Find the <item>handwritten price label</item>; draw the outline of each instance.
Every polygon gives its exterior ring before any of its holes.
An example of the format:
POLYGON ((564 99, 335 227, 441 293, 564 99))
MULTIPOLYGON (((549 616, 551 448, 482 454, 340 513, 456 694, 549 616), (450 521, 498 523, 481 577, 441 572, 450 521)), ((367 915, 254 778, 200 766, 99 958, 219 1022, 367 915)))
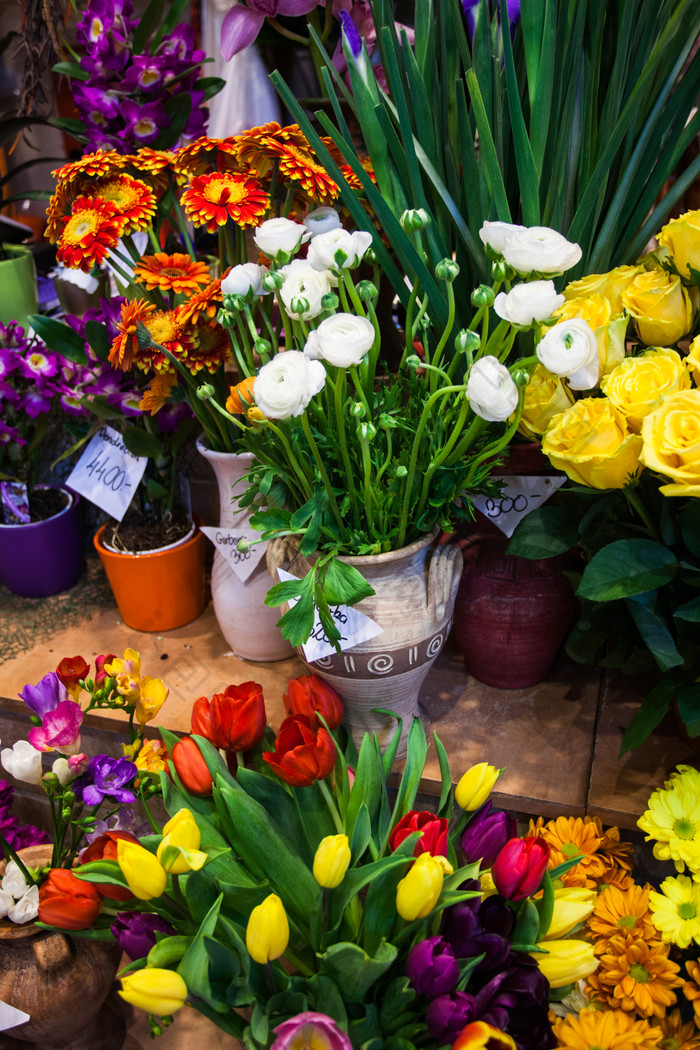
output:
POLYGON ((126 448, 120 434, 111 427, 104 424, 91 440, 66 482, 68 486, 121 522, 143 476, 147 462, 147 457, 137 457, 126 448))
POLYGON ((509 475, 500 477, 503 483, 502 494, 498 497, 488 497, 480 496, 474 497, 473 501, 478 510, 492 521, 506 536, 510 537, 521 519, 533 510, 544 504, 557 489, 566 481, 566 477, 550 476, 531 476, 509 475))
POLYGON ((258 540, 260 534, 254 531, 239 528, 230 529, 207 526, 200 529, 215 546, 217 550, 230 564, 234 572, 242 582, 246 582, 260 562, 267 548, 267 542, 251 545, 248 550, 242 551, 238 550, 238 545, 241 540, 245 540, 252 544, 254 540, 258 540))
MULTIPOLYGON (((339 645, 341 650, 349 649, 378 635, 384 630, 372 619, 351 606, 343 605, 330 606, 330 612, 341 634, 339 645)), ((322 626, 317 608, 315 607, 315 620, 309 639, 302 646, 306 660, 311 662, 336 653, 335 647, 329 641, 322 626)), ((298 578, 279 568, 278 575, 281 581, 294 580, 298 578)), ((296 605, 297 598, 289 602, 290 606, 296 605)))
POLYGON ((4 1031, 30 1020, 30 1015, 6 1003, 0 1001, 0 1031, 4 1031))

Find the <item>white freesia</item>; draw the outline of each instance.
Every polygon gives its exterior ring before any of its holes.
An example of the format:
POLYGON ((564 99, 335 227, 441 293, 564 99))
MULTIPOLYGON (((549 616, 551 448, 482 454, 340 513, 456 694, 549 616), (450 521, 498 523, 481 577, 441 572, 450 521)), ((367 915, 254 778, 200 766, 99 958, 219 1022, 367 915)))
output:
POLYGON ((317 354, 328 363, 341 368, 347 368, 359 364, 372 346, 376 335, 374 327, 368 319, 364 317, 342 312, 329 317, 322 322, 315 331, 311 352, 306 356, 311 357, 317 354))
POLYGON ((298 251, 302 243, 309 239, 310 233, 302 224, 283 217, 267 219, 256 229, 253 239, 257 247, 269 258, 275 258, 280 252, 290 258, 298 251))
POLYGON ((221 282, 221 290, 222 294, 237 295, 244 297, 251 295, 262 295, 267 294, 262 286, 262 280, 269 271, 266 267, 255 263, 245 263, 234 266, 221 282))
POLYGON ((481 240, 484 245, 491 247, 493 251, 499 254, 503 254, 503 250, 506 243, 515 233, 525 230, 527 228, 520 225, 499 221, 485 221, 479 231, 479 235, 481 240))
POLYGON ((33 920, 37 917, 39 906, 39 890, 38 886, 34 885, 26 891, 22 897, 8 909, 7 916, 9 920, 17 924, 23 924, 33 920))
POLYGON ((476 361, 470 371, 467 383, 466 395, 475 414, 488 421, 501 421, 506 419, 516 410, 518 403, 518 388, 507 368, 494 356, 486 356, 476 361))
POLYGON ((52 766, 52 772, 58 779, 61 786, 66 786, 67 783, 73 779, 75 775, 71 769, 67 759, 63 757, 59 757, 54 762, 52 766))
POLYGON ((302 352, 292 350, 279 353, 261 368, 254 382, 253 395, 257 406, 267 418, 282 419, 301 415, 311 400, 325 386, 326 374, 324 366, 320 361, 308 359, 302 352))
POLYGON ((15 899, 21 898, 28 890, 30 886, 20 868, 14 860, 9 860, 6 866, 5 873, 0 884, 3 892, 8 893, 15 899))
POLYGON ((336 209, 329 206, 322 206, 308 213, 302 223, 312 236, 316 236, 341 227, 342 225, 340 217, 336 209))
POLYGON ((587 390, 596 386, 599 378, 600 365, 595 332, 585 320, 578 318, 573 318, 561 322, 549 329, 536 348, 536 355, 541 364, 552 373, 568 379, 568 385, 575 390, 587 390))
POLYGON ((0 918, 7 916, 9 909, 15 905, 15 898, 8 892, 0 889, 0 918))
POLYGON ((514 325, 530 327, 535 321, 542 321, 551 316, 556 309, 564 303, 566 297, 562 294, 557 294, 553 281, 532 281, 518 284, 507 293, 501 292, 495 297, 494 310, 498 316, 514 325))
POLYGON ((284 279, 279 295, 291 318, 309 320, 319 315, 323 310, 322 299, 334 286, 332 275, 326 270, 321 271, 313 267, 306 260, 295 260, 288 265, 283 267, 279 271, 284 279))
POLYGON ((372 243, 372 236, 369 232, 357 230, 351 233, 343 228, 339 228, 314 236, 308 249, 307 258, 309 264, 318 270, 333 270, 350 269, 357 266, 372 243))
POLYGON ((505 261, 519 273, 528 274, 533 272, 542 273, 561 274, 573 266, 582 258, 582 251, 579 245, 569 241, 561 234, 551 228, 535 226, 523 229, 507 239, 502 252, 505 261))
POLYGON ((13 748, 4 748, 0 755, 0 761, 5 770, 18 780, 32 784, 37 784, 41 781, 42 771, 41 753, 25 740, 15 742, 13 748))

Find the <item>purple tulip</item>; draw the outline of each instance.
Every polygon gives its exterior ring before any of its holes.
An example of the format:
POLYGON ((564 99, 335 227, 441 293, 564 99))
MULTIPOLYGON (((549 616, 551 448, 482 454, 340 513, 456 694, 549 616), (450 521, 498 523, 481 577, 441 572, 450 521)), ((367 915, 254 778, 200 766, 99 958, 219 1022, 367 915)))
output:
POLYGON ((493 811, 490 800, 476 812, 462 836, 461 847, 468 864, 480 861, 482 868, 490 868, 506 842, 517 835, 517 820, 505 811, 493 811))
POLYGON ((417 943, 410 951, 406 961, 406 973, 412 986, 417 993, 433 999, 452 990, 459 980, 459 965, 451 947, 442 936, 433 936, 417 943))
POLYGON ((299 1014, 277 1026, 274 1030, 277 1036, 269 1050, 293 1050, 297 1047, 306 1046, 323 1046, 325 1050, 352 1050, 352 1044, 348 1036, 340 1029, 332 1018, 324 1014, 308 1011, 299 1014))
POLYGON ((25 703, 28 708, 36 715, 41 718, 47 713, 55 710, 60 702, 68 700, 68 693, 65 687, 60 681, 55 672, 51 672, 46 675, 35 685, 27 684, 18 695, 25 703))
POLYGON ((425 1020, 431 1036, 437 1041, 438 1045, 452 1044, 465 1026, 470 1022, 479 1018, 475 1011, 475 1000, 473 996, 465 992, 457 992, 435 998, 429 1005, 426 1011, 425 1020))
POLYGON ((77 780, 73 785, 76 795, 80 791, 84 802, 91 806, 97 806, 106 798, 122 803, 135 802, 134 792, 123 786, 133 781, 137 773, 137 766, 125 758, 114 759, 106 755, 99 755, 92 758, 84 782, 77 788, 77 780))
POLYGON ((28 741, 39 751, 56 750, 63 754, 75 755, 79 752, 81 739, 80 730, 83 719, 83 712, 79 705, 71 699, 59 702, 54 711, 48 711, 43 717, 41 727, 33 727, 28 734, 28 741))
POLYGON ((136 912, 118 913, 110 928, 121 949, 133 960, 145 958, 157 941, 156 933, 161 932, 171 935, 175 933, 174 928, 164 919, 160 916, 155 914, 144 914, 136 912))

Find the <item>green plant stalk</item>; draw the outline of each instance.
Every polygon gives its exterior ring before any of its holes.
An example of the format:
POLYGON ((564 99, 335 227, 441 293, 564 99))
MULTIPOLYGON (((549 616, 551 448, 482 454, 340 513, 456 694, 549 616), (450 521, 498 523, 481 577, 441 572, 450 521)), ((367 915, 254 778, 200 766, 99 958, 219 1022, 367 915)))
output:
POLYGON ((292 449, 286 436, 280 427, 269 420, 265 420, 264 426, 272 431, 278 437, 284 448, 289 462, 293 472, 299 481, 306 501, 310 499, 313 493, 312 487, 307 476, 302 469, 295 454, 292 449))
POLYGON ((371 466, 371 459, 369 451, 369 442, 365 439, 360 439, 364 479, 364 487, 365 509, 367 520, 367 531, 371 537, 374 530, 374 497, 372 489, 371 466))
POLYGON ((418 293, 418 284, 414 282, 410 295, 406 310, 406 317, 405 332, 406 340, 402 356, 399 365, 399 372, 405 364, 405 361, 412 351, 413 315, 418 293))
POLYGON ((429 465, 425 473, 418 505, 416 511, 416 519, 419 519, 427 501, 430 483, 435 472, 447 458, 454 447, 464 427, 469 410, 469 403, 466 396, 462 399, 459 416, 450 436, 443 449, 429 465))
POLYGON ((188 253, 193 261, 196 257, 195 250, 187 228, 187 221, 183 213, 181 205, 179 200, 177 191, 173 191, 173 196, 174 204, 178 219, 177 227, 181 231, 186 247, 188 253))
POLYGON ((326 469, 314 438, 313 437, 308 419, 308 413, 305 409, 301 416, 302 426, 311 450, 329 499, 329 503, 339 529, 339 534, 342 535, 344 528, 344 524, 326 469))
POLYGON ((337 435, 342 459, 346 474, 351 501, 354 527, 359 530, 360 524, 360 517, 354 481, 354 474, 349 454, 343 407, 343 394, 346 383, 346 368, 338 369, 338 374, 333 385, 337 435))
POLYGON ((392 445, 393 447, 392 431, 391 427, 386 429, 387 451, 386 458, 378 470, 374 480, 378 484, 389 465, 392 460, 392 445))
POLYGON ((486 460, 496 455, 506 447, 515 433, 520 422, 524 400, 524 388, 520 388, 518 405, 515 412, 513 421, 508 427, 501 438, 485 449, 480 455, 476 457, 472 464, 468 475, 465 481, 465 488, 468 488, 472 481, 479 465, 486 460))
POLYGON ((431 358, 431 363, 434 367, 439 364, 444 349, 454 326, 456 310, 453 282, 447 281, 448 315, 446 326, 431 358))
POLYGON ((319 780, 317 781, 325 800, 331 817, 338 834, 345 834, 346 830, 344 826, 332 794, 325 780, 319 780))
POLYGON ((626 486, 622 491, 631 509, 635 511, 644 524, 650 535, 659 543, 663 543, 662 537, 643 504, 637 493, 632 486, 626 486))

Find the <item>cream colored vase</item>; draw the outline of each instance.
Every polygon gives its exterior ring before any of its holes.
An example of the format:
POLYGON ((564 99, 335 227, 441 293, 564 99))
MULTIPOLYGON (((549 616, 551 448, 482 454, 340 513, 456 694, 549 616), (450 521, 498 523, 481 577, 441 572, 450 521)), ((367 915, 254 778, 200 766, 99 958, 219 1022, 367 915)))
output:
MULTIPOLYGON (((290 657, 293 651, 289 643, 284 640, 276 624, 281 614, 280 610, 267 607, 263 601, 271 585, 264 556, 245 582, 236 575, 230 563, 217 549, 214 556, 211 581, 212 602, 221 632, 236 656, 254 662, 276 661, 290 657)), ((249 511, 237 509, 234 500, 245 492, 244 475, 249 471, 253 458, 251 453, 223 453, 212 451, 200 439, 196 442, 198 450, 211 466, 215 474, 219 488, 220 514, 219 526, 223 529, 249 529, 249 511)))

